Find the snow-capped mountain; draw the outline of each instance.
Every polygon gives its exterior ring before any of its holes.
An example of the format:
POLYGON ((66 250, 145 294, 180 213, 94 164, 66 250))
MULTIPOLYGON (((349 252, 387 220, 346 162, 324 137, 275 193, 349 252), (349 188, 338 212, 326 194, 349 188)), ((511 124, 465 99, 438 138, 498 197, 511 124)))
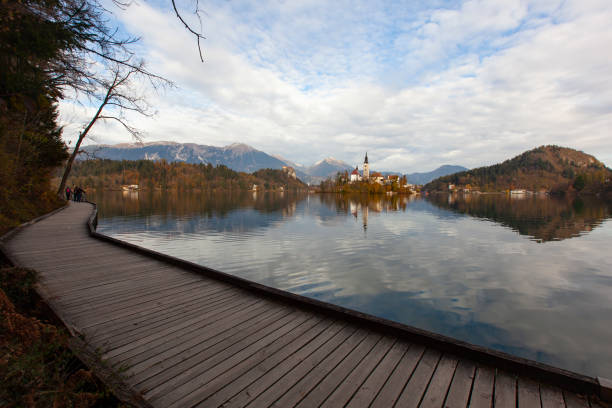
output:
POLYGON ((264 168, 281 169, 287 163, 245 144, 237 143, 222 147, 209 146, 190 143, 159 142, 152 143, 108 145, 92 145, 82 148, 86 152, 79 158, 84 159, 88 157, 103 158, 115 160, 153 160, 180 161, 190 163, 210 163, 214 165, 222 164, 236 171, 251 172, 264 168))
POLYGON ((311 166, 306 169, 306 173, 314 177, 320 177, 324 178, 335 175, 338 172, 342 172, 346 170, 351 170, 352 166, 345 162, 332 157, 328 157, 315 163, 315 164, 311 166))

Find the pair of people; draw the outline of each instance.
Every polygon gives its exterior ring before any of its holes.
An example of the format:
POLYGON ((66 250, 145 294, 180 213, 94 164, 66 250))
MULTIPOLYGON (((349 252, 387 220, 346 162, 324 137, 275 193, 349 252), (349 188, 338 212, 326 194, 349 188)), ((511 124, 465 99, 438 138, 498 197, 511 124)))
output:
POLYGON ((72 196, 73 201, 79 202, 83 200, 83 196, 85 192, 86 191, 82 189, 78 186, 74 186, 71 190, 69 186, 68 185, 65 190, 66 196, 67 201, 68 199, 69 201, 72 196))

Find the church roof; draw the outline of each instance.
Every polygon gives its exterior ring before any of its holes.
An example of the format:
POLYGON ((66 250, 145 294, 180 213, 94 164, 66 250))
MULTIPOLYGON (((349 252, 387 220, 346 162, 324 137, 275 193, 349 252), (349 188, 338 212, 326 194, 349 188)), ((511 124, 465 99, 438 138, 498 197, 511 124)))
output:
POLYGON ((366 163, 368 163, 368 159, 367 152, 366 153, 364 163, 368 164, 366 163))
POLYGON ((351 174, 355 175, 359 175, 359 172, 357 168, 355 168, 352 172, 351 174))

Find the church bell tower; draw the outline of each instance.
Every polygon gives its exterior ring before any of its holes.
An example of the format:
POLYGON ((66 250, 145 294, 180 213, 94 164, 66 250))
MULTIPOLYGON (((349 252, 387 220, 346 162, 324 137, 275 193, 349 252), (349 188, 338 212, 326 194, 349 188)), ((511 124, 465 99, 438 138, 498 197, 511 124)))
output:
POLYGON ((364 180, 368 180, 369 178, 369 166, 367 152, 366 153, 363 166, 363 178, 364 180))

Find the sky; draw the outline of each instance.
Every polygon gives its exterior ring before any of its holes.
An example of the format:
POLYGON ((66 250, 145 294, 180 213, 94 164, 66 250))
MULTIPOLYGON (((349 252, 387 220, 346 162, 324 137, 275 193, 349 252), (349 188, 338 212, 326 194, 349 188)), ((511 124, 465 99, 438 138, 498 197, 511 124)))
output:
MULTIPOLYGON (((367 151, 372 170, 405 172, 429 171, 443 164, 463 165, 470 168, 497 163, 540 145, 553 144, 583 150, 612 167, 612 2, 608 0, 569 0, 369 1, 269 0, 247 1, 221 0, 201 1, 204 63, 200 61, 195 39, 182 27, 165 0, 137 1, 124 10, 110 7, 121 30, 142 37, 137 49, 150 70, 175 82, 176 88, 157 93, 147 90, 149 102, 158 113, 152 118, 129 116, 131 123, 145 133, 144 142, 171 141, 221 146, 239 142, 306 166, 331 155, 352 165, 360 164, 367 151)), ((95 107, 67 99, 60 103, 65 138, 71 145, 95 107)), ((130 136, 116 124, 96 124, 86 144, 130 142, 130 136)), ((197 24, 190 12, 196 3, 186 0, 178 3, 187 19, 197 24)))

